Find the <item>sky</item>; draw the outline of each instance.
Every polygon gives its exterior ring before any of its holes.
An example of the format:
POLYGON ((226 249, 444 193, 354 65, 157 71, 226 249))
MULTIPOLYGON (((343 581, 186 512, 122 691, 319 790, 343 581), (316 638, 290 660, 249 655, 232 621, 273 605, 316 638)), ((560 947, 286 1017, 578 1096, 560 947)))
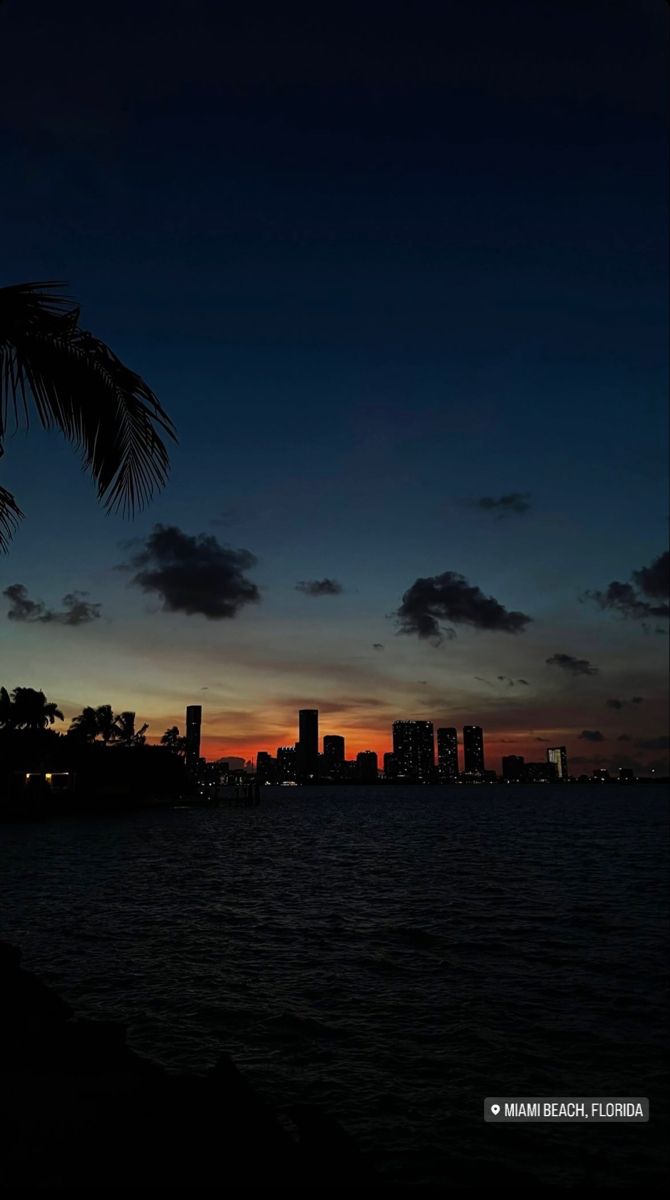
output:
POLYGON ((206 757, 245 756, 296 741, 298 707, 319 707, 322 734, 344 733, 348 752, 388 750, 394 718, 483 725, 488 767, 510 752, 543 761, 547 744, 566 744, 575 773, 601 765, 667 770, 667 263, 667 6, 659 0, 587 0, 561 5, 545 0, 308 6, 129 3, 7 1, 0 5, 1 283, 61 279, 81 306, 81 320, 149 383, 178 428, 168 485, 133 522, 104 512, 70 445, 34 426, 7 439, 0 476, 27 514, 0 565, 0 683, 42 688, 70 720, 86 703, 135 710, 154 738, 201 702, 206 757))

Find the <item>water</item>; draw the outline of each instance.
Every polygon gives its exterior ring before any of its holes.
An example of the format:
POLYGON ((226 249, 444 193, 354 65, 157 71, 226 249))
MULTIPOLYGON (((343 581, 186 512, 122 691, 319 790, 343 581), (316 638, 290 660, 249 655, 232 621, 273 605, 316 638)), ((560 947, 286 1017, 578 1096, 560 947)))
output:
POLYGON ((560 1187, 651 1185, 668 1166, 661 1144, 667 1128, 667 1036, 668 842, 667 797, 656 787, 493 788, 267 789, 259 809, 154 810, 97 819, 74 818, 0 827, 4 937, 22 944, 26 964, 59 988, 81 1013, 128 1021, 131 1045, 174 1067, 205 1067, 224 1048, 276 1109, 311 1101, 339 1117, 389 1182, 415 1185, 473 1181, 474 1171, 509 1168, 560 1187), (490 1094, 651 1096, 650 1126, 490 1128, 482 1122, 482 1098, 490 1094))

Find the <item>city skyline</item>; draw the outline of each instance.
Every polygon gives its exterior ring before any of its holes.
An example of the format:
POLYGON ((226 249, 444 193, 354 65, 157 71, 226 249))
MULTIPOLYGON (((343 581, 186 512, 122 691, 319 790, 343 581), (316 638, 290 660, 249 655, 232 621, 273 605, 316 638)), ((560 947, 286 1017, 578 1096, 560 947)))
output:
MULTIPOLYGON (((332 732, 321 732, 319 709, 298 709, 295 740, 268 749, 268 742, 249 760, 230 752, 210 758, 210 762, 240 760, 257 769, 278 769, 281 776, 304 782, 321 774, 337 779, 344 767, 365 767, 370 778, 378 771, 387 778, 411 777, 417 782, 448 782, 470 777, 496 775, 514 780, 537 767, 537 778, 554 778, 559 781, 586 774, 584 757, 570 752, 566 745, 547 745, 542 751, 535 743, 532 758, 508 750, 498 756, 490 750, 487 732, 481 725, 463 725, 459 728, 424 719, 401 718, 393 721, 386 740, 391 749, 350 748, 344 735, 332 732), (497 761, 498 771, 491 763, 497 761)), ((189 738, 189 730, 196 726, 199 752, 202 706, 186 706, 186 760, 194 763, 193 733, 189 738)), ((616 761, 610 764, 615 772, 645 772, 627 762, 616 761)), ((651 763, 647 769, 652 775, 664 775, 663 768, 651 763)), ((607 767, 606 760, 599 758, 596 767, 590 769, 591 774, 607 767)))

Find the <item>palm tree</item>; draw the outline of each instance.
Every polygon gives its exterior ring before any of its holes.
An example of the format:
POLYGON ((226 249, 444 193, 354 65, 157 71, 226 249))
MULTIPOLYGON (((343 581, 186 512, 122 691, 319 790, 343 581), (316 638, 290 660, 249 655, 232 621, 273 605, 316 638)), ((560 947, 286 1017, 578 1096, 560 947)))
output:
POLYGON ((48 726, 54 724, 55 720, 64 720, 63 715, 55 703, 47 701, 44 693, 28 687, 17 687, 12 691, 9 719, 10 726, 15 729, 42 730, 48 726))
POLYGON ((12 702, 9 693, 3 685, 0 689, 0 728, 11 728, 12 722, 12 702))
MULTIPOLYGON (((175 440, 174 427, 152 391, 139 376, 125 366, 102 341, 79 327, 79 306, 54 290, 64 285, 52 282, 31 282, 0 288, 0 458, 3 453, 10 413, 15 429, 29 426, 29 399, 42 427, 59 429, 80 451, 85 465, 97 486, 98 497, 110 511, 120 510, 128 516, 144 506, 156 489, 165 483, 169 462, 163 435, 175 440)), ((6 550, 17 522, 23 515, 14 496, 0 486, 0 549, 6 550)))
POLYGON ((98 707, 95 712, 97 731, 104 743, 107 744, 115 739, 116 734, 115 717, 111 705, 104 705, 98 707))
POLYGON ((126 746, 133 746, 144 745, 145 741, 145 733, 149 726, 146 722, 139 730, 135 730, 135 712, 125 711, 117 715, 114 720, 114 740, 120 744, 126 746))
POLYGON ((88 706, 83 709, 82 713, 74 717, 68 731, 68 736, 75 737, 85 742, 90 742, 94 741, 99 731, 98 719, 96 710, 92 706, 88 706))
POLYGON ((166 748, 171 752, 180 755, 185 753, 186 747, 186 738, 180 735, 179 729, 176 725, 167 729, 160 739, 160 744, 166 748))

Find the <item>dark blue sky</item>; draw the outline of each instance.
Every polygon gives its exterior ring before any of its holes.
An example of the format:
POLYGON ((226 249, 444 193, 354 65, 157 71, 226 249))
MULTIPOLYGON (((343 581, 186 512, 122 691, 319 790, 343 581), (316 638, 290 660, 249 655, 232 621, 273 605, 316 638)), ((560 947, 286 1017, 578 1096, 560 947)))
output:
MULTIPOLYGON (((51 606, 67 591, 86 589, 109 618, 75 630, 4 622, 0 648, 16 673, 28 655, 35 678, 67 706, 118 697, 160 723, 202 686, 210 690, 212 743, 234 751, 285 739, 294 701, 340 704, 333 725, 381 747, 391 714, 460 722, 479 715, 504 736, 529 738, 536 727, 565 739, 602 727, 611 758, 618 731, 604 729, 610 684, 662 696, 658 634, 577 598, 650 563, 667 545, 666 429, 667 9, 659 0, 418 4, 296 7, 194 3, 178 8, 150 2, 98 6, 11 0, 0 8, 3 280, 66 279, 90 326, 151 383, 177 424, 180 442, 168 488, 131 528, 99 511, 69 449, 41 433, 9 443, 2 474, 28 515, 2 568, 3 586, 19 581, 51 606), (250 550, 262 600, 230 621, 162 611, 115 572, 124 537, 146 537, 156 521, 250 550), (397 633, 389 617, 416 579, 454 572, 534 622, 519 636, 467 627, 442 648, 397 633), (599 661, 598 684, 555 677, 545 660, 556 651, 599 661), (533 694, 512 712, 508 695, 491 701, 487 673, 532 676, 533 694), (529 510, 500 519, 473 500, 529 492, 529 510), (294 592, 296 580, 340 580, 344 593, 315 599, 294 592), (76 646, 91 664, 91 676, 62 678, 76 646)), ((662 719, 637 706, 638 740, 662 719)))

